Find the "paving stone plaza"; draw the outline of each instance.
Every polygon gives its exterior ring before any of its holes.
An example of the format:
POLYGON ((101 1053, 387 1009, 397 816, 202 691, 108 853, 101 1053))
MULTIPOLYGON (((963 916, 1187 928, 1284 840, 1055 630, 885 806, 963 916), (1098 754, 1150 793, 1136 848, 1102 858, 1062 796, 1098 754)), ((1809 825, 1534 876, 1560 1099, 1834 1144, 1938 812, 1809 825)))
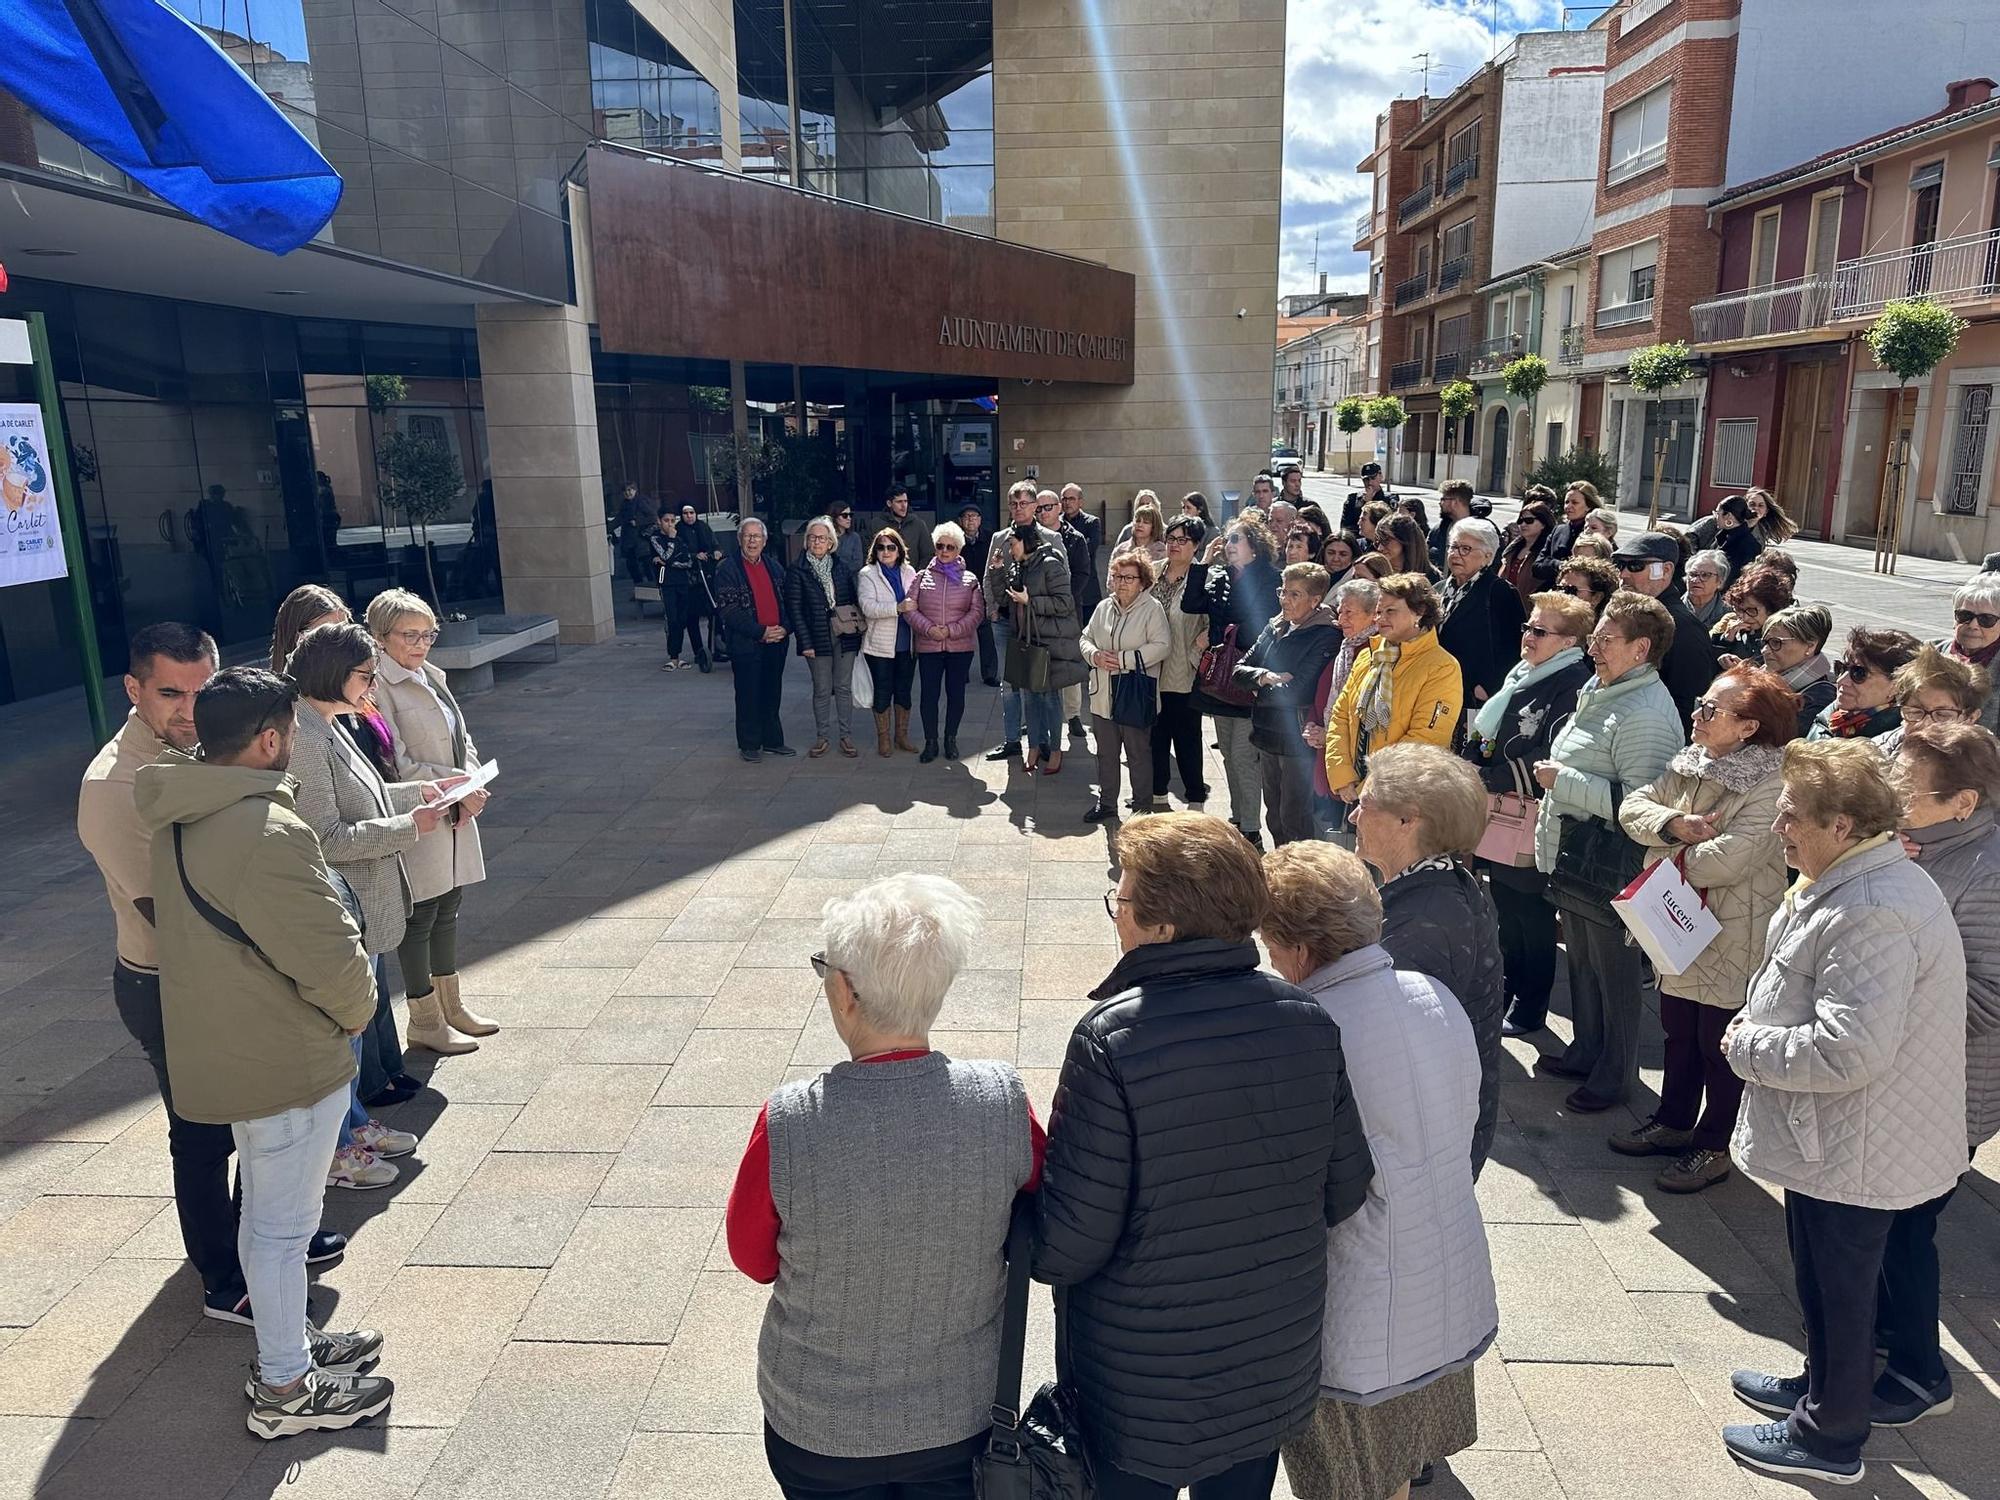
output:
MULTIPOLYGON (((659 623, 626 618, 612 642, 500 672, 497 690, 467 702, 483 752, 503 765, 483 826, 490 878, 468 892, 464 995, 506 1028, 466 1057, 411 1056, 431 1087, 382 1118, 423 1138, 390 1189, 330 1194, 326 1220, 354 1237, 346 1259, 315 1274, 312 1313, 330 1327, 380 1327, 398 1394, 386 1422, 264 1445, 244 1432, 242 1387, 251 1333, 205 1320, 174 1220, 164 1118, 151 1073, 111 1006, 112 929, 100 881, 74 835, 75 784, 91 747, 73 696, 15 710, 0 735, 14 800, 0 838, 0 1495, 149 1500, 257 1497, 758 1500, 777 1494, 763 1460, 754 1345, 766 1291, 732 1269, 721 1236, 724 1197, 758 1106, 772 1087, 843 1057, 808 962, 825 898, 879 874, 915 869, 952 876, 985 903, 985 940, 948 1000, 934 1041, 948 1053, 1013 1061, 1045 1113, 1070 1029, 1116 955, 1103 907, 1110 834, 1084 823, 1088 760, 1043 779, 978 759, 920 767, 915 756, 738 761, 725 675, 661 674, 659 623)), ((1612 1156, 1603 1138, 1646 1112, 1569 1117, 1561 1081, 1533 1079, 1534 1040, 1508 1041, 1499 1140, 1479 1186, 1502 1307, 1498 1345, 1478 1366, 1480 1444, 1442 1467, 1428 1494, 1499 1500, 1700 1500, 1789 1490, 1732 1464, 1715 1431, 1744 1417, 1726 1382, 1732 1366, 1794 1367, 1800 1328, 1776 1196, 1741 1174, 1693 1199, 1657 1193, 1649 1164, 1612 1156)), ((1871 1440, 1863 1495, 1987 1498, 2000 1491, 2000 1149, 1990 1144, 1941 1222, 1946 1349, 1958 1393, 1955 1413, 1871 1440)), ((1867 618, 1937 634, 1962 567, 1910 562, 1899 581, 1873 578, 1865 554, 1802 543, 1802 596, 1834 602, 1839 629, 1867 618)), ((974 753, 998 734, 995 696, 974 687, 963 744, 974 753)), ((1051 1373, 1047 1291, 1030 1325, 1031 1380, 1051 1373)), ((791 742, 807 739, 806 673, 795 662, 786 695, 791 742)))

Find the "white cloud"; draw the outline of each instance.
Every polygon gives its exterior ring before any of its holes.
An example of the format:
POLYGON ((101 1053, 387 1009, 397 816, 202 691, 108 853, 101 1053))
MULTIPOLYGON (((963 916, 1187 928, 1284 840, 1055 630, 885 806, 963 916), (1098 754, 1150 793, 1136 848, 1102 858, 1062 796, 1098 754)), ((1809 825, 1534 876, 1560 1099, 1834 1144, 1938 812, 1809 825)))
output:
POLYGON ((1376 117, 1395 97, 1414 97, 1424 91, 1420 53, 1430 53, 1432 95, 1441 97, 1523 30, 1560 27, 1561 0, 1289 0, 1285 148, 1278 292, 1311 290, 1315 232, 1319 233, 1319 268, 1330 274, 1330 286, 1356 291, 1366 286, 1367 258, 1352 249, 1355 221, 1370 202, 1370 180, 1354 172, 1355 164, 1372 149, 1376 117))

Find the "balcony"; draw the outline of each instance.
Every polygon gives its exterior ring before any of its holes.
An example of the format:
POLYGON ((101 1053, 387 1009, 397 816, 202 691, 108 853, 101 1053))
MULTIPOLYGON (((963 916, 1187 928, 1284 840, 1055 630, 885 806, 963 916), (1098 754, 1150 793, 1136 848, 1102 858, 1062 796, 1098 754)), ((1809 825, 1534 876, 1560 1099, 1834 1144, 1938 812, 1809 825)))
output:
POLYGON ((1440 352, 1434 357, 1430 383, 1440 385, 1459 378, 1466 366, 1466 355, 1460 351, 1440 352))
POLYGON ((1394 307, 1399 310, 1427 295, 1430 289, 1430 277, 1428 270, 1399 282, 1394 289, 1393 300, 1394 307))
POLYGON ((1354 240, 1357 245, 1371 238, 1374 230, 1374 216, 1373 209, 1361 211, 1355 222, 1354 240))
POLYGON ((1468 254, 1444 261, 1439 268, 1436 290, 1440 295, 1451 291, 1459 286, 1471 271, 1473 258, 1468 254))
POLYGON ((1508 335, 1482 342, 1474 347, 1469 364, 1469 374, 1495 374, 1522 353, 1523 339, 1518 335, 1508 335))
POLYGON ((1825 274, 1789 280, 1708 299, 1693 305, 1690 310, 1695 344, 1707 345, 1797 334, 1824 327, 1831 319, 1835 278, 1825 274))
POLYGON ((1343 392, 1344 396, 1371 396, 1376 394, 1376 377, 1362 370, 1352 370, 1345 378, 1343 392))
POLYGON ((1451 164, 1446 173, 1442 197, 1447 200, 1455 196, 1479 177, 1479 157, 1471 156, 1451 164))
POLYGON ((1390 367, 1389 385, 1390 391, 1403 390, 1423 384, 1424 362, 1420 359, 1397 362, 1390 367))
POLYGON ((1933 244, 1843 261, 1835 268, 1831 317, 1834 322, 1874 318, 1890 300, 1922 296, 1949 305, 2000 298, 2000 228, 1939 241, 1933 244))
POLYGON ((1434 184, 1427 183, 1404 199, 1398 205, 1398 227, 1406 225, 1438 200, 1434 184))
POLYGON ((1598 309, 1595 326, 1600 330, 1605 330, 1649 323, 1653 313, 1653 300, 1649 298, 1598 309))
POLYGON ((1569 324, 1559 331, 1558 364, 1573 366, 1581 363, 1585 352, 1586 328, 1580 324, 1569 324))

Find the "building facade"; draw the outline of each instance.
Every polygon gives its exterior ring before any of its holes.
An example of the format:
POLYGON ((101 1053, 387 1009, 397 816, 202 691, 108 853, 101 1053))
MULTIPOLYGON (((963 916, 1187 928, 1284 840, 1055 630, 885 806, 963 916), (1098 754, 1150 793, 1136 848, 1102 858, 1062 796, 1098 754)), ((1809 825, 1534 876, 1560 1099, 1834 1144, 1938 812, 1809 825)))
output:
POLYGON ((1366 293, 1331 294, 1314 304, 1323 310, 1319 326, 1279 344, 1274 377, 1273 444, 1293 448, 1310 468, 1324 470, 1329 449, 1345 453, 1345 436, 1335 427, 1333 410, 1343 398, 1370 392, 1365 367, 1367 348, 1366 293))

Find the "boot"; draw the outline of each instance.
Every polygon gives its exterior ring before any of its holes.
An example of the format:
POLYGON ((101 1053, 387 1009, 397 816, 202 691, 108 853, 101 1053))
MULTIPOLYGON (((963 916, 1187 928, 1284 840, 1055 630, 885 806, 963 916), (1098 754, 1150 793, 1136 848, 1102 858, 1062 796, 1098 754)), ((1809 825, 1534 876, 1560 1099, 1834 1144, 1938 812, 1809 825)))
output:
POLYGON ((893 753, 891 742, 890 719, 888 711, 874 713, 877 736, 878 754, 883 757, 890 757, 893 753))
POLYGON ((498 1032, 501 1028, 499 1023, 471 1012, 465 1008, 460 997, 460 979, 456 972, 448 974, 434 975, 433 979, 442 1002, 445 1020, 455 1031, 474 1036, 484 1036, 498 1032))
POLYGON ((455 1055, 478 1051, 478 1042, 456 1038, 447 1023, 441 1000, 442 982, 434 976, 434 988, 427 995, 411 997, 408 1002, 409 1012, 406 1040, 410 1047, 422 1047, 442 1055, 455 1055))
POLYGON ((910 709, 899 706, 894 708, 894 749, 909 753, 918 753, 918 747, 908 739, 908 731, 910 716, 910 709))

